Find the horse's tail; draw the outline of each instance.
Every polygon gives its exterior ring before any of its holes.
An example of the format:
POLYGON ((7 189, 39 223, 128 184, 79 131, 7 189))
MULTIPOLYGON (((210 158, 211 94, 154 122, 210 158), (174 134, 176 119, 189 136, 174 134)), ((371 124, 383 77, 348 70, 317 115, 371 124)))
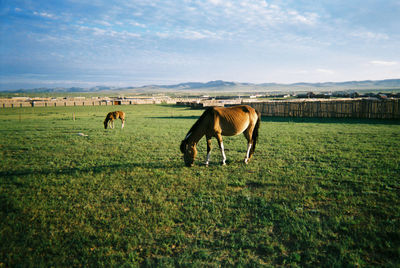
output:
POLYGON ((253 153, 254 152, 256 147, 257 139, 258 141, 259 130, 261 119, 261 113, 259 111, 255 110, 257 114, 257 118, 258 116, 252 135, 252 145, 251 149, 253 153))

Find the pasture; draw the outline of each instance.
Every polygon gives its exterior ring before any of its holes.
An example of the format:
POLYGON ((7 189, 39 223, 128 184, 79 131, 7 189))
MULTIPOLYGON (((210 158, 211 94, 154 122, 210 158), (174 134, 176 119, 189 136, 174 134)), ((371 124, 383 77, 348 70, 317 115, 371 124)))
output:
POLYGON ((214 138, 210 166, 201 165, 206 157, 206 140, 200 140, 195 167, 186 168, 179 150, 180 141, 203 111, 165 105, 137 105, 129 106, 60 107, 0 109, 0 149, 1 153, 0 182, 0 267, 31 266, 112 266, 116 267, 145 266, 315 266, 339 267, 348 266, 376 266, 399 267, 400 260, 400 122, 379 120, 263 118, 256 151, 248 166, 242 163, 246 150, 246 141, 243 136, 223 137, 228 165, 220 166, 221 156, 214 138), (113 110, 123 110, 126 114, 125 128, 121 130, 121 122, 117 119, 114 129, 104 129, 103 122, 106 114, 113 110))

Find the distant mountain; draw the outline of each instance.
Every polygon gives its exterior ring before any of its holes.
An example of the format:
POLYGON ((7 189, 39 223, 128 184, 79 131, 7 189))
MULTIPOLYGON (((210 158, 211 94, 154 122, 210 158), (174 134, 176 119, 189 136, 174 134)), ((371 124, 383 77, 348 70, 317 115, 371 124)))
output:
POLYGON ((386 80, 380 80, 372 81, 374 80, 357 81, 335 82, 312 83, 298 83, 290 84, 289 86, 304 86, 316 88, 330 87, 334 88, 335 87, 341 87, 356 88, 354 89, 367 87, 369 88, 373 88, 380 89, 377 87, 391 87, 398 88, 400 85, 400 79, 388 79, 386 80))
POLYGON ((76 87, 65 88, 61 87, 53 88, 42 88, 26 89, 22 89, 10 91, 6 91, 6 92, 11 93, 70 93, 91 92, 100 92, 114 90, 118 89, 119 91, 119 88, 115 87, 99 86, 95 86, 97 87, 88 88, 76 87))
POLYGON ((192 82, 182 83, 174 85, 165 85, 153 86, 156 87, 162 88, 181 89, 198 89, 207 88, 226 87, 234 86, 237 84, 233 82, 228 82, 220 80, 215 80, 217 81, 210 81, 206 83, 198 82, 192 82))
POLYGON ((381 90, 400 89, 400 79, 389 79, 385 80, 375 80, 336 82, 310 83, 303 82, 290 84, 266 83, 259 84, 247 83, 231 82, 219 80, 211 81, 205 83, 201 82, 189 82, 170 85, 151 85, 139 87, 129 87, 123 88, 104 86, 98 86, 91 88, 81 88, 77 87, 67 88, 41 88, 25 90, 8 91, 8 92, 21 93, 40 93, 38 92, 49 93, 88 92, 152 92, 196 92, 218 91, 225 92, 274 92, 278 91, 282 92, 315 91, 331 91, 354 90, 381 90))
MULTIPOLYGON (((369 89, 373 90, 394 89, 400 89, 400 79, 390 79, 386 80, 381 80, 373 81, 369 80, 363 81, 329 82, 317 83, 304 83, 306 82, 289 84, 267 83, 257 84, 249 83, 229 82, 220 80, 212 81, 206 83, 198 82, 191 82, 172 85, 155 85, 140 87, 141 91, 151 90, 184 91, 232 91, 230 92, 236 91, 241 92, 245 91, 249 92, 270 91, 313 91, 311 90, 319 91, 352 90, 362 90, 369 89)), ((135 90, 139 88, 131 88, 135 90)))

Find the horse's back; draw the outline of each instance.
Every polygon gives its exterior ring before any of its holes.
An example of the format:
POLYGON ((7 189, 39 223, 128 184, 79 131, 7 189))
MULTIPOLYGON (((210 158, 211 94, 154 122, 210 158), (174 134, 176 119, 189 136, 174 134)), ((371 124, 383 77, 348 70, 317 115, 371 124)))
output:
POLYGON ((220 116, 228 119, 228 120, 236 122, 237 121, 246 121, 250 119, 257 119, 257 113, 255 109, 247 105, 237 105, 239 106, 225 107, 214 107, 216 113, 220 116))
POLYGON ((107 118, 114 119, 112 120, 120 118, 123 119, 125 118, 125 113, 122 111, 112 111, 114 112, 110 112, 107 114, 107 118))
POLYGON ((124 119, 125 117, 125 112, 121 111, 117 111, 118 115, 119 118, 124 119))
POLYGON ((238 106, 226 107, 213 107, 214 110, 222 114, 241 114, 256 113, 255 109, 250 106, 246 105, 236 105, 238 106))
POLYGON ((254 125, 258 118, 257 113, 254 108, 246 105, 238 105, 240 106, 226 107, 228 108, 220 107, 214 107, 215 118, 214 127, 216 130, 221 131, 222 135, 226 136, 230 136, 237 135, 241 133, 247 129, 250 125, 254 125))

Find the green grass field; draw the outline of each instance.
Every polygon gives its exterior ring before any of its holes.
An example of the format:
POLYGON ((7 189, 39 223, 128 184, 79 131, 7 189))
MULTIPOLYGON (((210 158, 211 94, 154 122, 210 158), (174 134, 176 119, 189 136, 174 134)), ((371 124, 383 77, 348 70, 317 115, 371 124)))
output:
POLYGON ((242 163, 246 150, 246 142, 243 135, 223 138, 227 156, 227 166, 219 166, 221 158, 215 138, 210 166, 203 166, 206 154, 206 143, 203 137, 198 147, 199 154, 194 168, 185 168, 179 148, 180 142, 202 111, 173 106, 145 105, 112 107, 106 106, 80 107, 0 109, 0 149, 1 153, 0 184, 0 267, 31 266, 95 266, 117 267, 144 266, 281 266, 366 267, 374 266, 399 267, 400 260, 400 121, 322 119, 263 118, 258 145, 254 156, 248 165, 242 163), (120 121, 116 122, 113 130, 104 130, 103 123, 106 112, 121 108, 128 115, 124 130, 120 130, 120 121), (89 136, 80 136, 76 133, 83 133, 89 136))

